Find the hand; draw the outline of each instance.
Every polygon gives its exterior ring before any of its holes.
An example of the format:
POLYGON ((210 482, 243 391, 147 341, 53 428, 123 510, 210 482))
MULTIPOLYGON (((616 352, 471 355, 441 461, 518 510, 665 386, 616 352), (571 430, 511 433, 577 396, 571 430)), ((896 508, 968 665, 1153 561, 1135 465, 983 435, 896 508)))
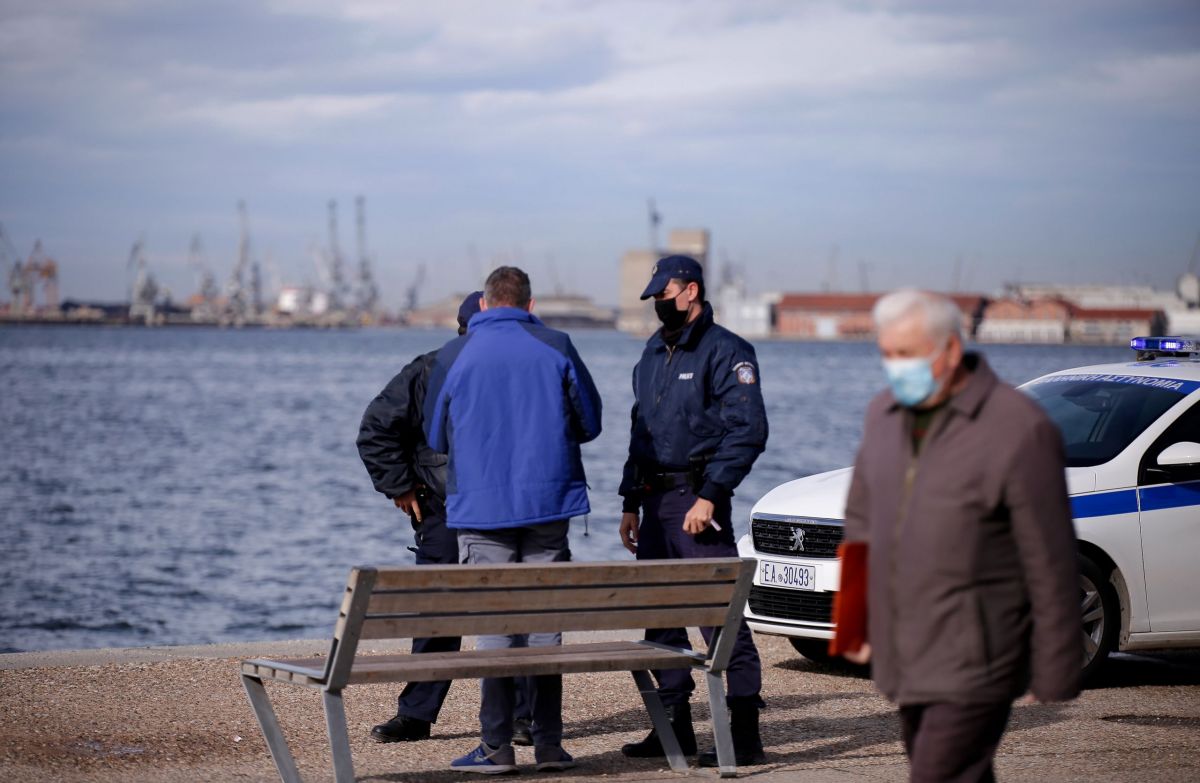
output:
POLYGON ((694 536, 703 532, 712 522, 715 506, 712 502, 703 498, 698 498, 685 516, 682 528, 684 532, 694 536))
POLYGON ((622 514, 619 531, 622 544, 629 552, 636 555, 638 534, 639 516, 637 512, 627 512, 622 514))
POLYGON ((864 643, 858 650, 843 652, 843 657, 852 663, 859 665, 866 665, 870 662, 871 656, 871 647, 869 643, 864 643))
POLYGON ((393 499, 396 507, 402 510, 407 514, 418 524, 422 523, 422 518, 419 501, 418 501, 415 490, 411 490, 393 499))

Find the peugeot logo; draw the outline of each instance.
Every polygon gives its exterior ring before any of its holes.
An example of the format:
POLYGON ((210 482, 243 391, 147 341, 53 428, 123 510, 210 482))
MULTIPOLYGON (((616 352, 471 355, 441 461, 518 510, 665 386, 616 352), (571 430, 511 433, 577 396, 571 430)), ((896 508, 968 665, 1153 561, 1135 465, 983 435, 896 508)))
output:
POLYGON ((804 546, 805 532, 803 528, 795 527, 792 532, 791 550, 795 552, 804 552, 804 546))

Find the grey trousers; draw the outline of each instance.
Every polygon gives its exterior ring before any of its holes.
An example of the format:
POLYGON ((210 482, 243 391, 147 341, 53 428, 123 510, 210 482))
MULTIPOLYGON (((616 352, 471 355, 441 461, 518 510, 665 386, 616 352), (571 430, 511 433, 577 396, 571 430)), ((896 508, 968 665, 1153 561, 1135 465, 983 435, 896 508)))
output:
MULTIPOLYGON (((463 564, 541 563, 569 561, 568 519, 528 526, 490 530, 458 529, 459 558, 463 564)), ((481 682, 480 724, 482 741, 492 747, 511 744, 515 686, 513 678, 483 678, 481 682)), ((562 675, 534 676, 532 689, 533 717, 531 731, 535 745, 560 745, 562 738, 562 675)), ((521 646, 525 638, 529 647, 561 645, 561 633, 532 633, 527 635, 482 635, 477 638, 476 649, 501 649, 521 646)))

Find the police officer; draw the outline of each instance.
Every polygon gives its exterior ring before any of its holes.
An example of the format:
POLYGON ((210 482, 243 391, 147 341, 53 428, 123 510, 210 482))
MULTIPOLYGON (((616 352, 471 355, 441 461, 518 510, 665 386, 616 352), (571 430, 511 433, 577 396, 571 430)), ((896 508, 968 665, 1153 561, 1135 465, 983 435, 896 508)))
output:
MULTIPOLYGON (((357 443, 358 451, 375 487, 410 517, 416 544, 414 549, 416 564, 458 564, 457 534, 447 527, 445 509, 447 457, 427 445, 422 428, 422 408, 428 379, 437 354, 436 350, 416 358, 400 371, 368 406, 362 418, 357 443)), ((407 683, 398 700, 397 716, 372 728, 371 737, 378 742, 420 741, 428 738, 448 692, 450 681, 407 683)), ((514 724, 514 744, 531 744, 530 724, 529 678, 520 678, 514 724)), ((459 650, 461 641, 457 636, 413 640, 413 653, 459 650)), ((458 312, 459 335, 465 334, 470 317, 479 312, 482 292, 474 292, 463 301, 458 312)))
MULTIPOLYGON (((737 555, 731 516, 731 496, 765 446, 768 430, 755 351, 749 343, 714 322, 711 305, 705 301, 702 267, 690 256, 674 255, 659 260, 641 299, 654 298, 655 311, 663 326, 649 340, 632 376, 635 396, 629 454, 619 492, 623 497, 621 543, 639 559, 725 557, 737 555)), ((764 761, 759 729, 761 663, 749 629, 742 621, 727 672, 727 695, 736 760, 739 767, 764 761)), ((667 670, 653 672, 680 746, 688 756, 697 752, 688 699, 695 686, 688 670, 667 670)), ((621 751, 629 757, 661 757, 665 753, 654 730, 642 742, 626 744, 621 751)), ((645 639, 684 648, 690 647, 685 629, 647 629, 645 639)), ((700 766, 717 766, 715 751, 700 755, 700 766)), ((703 628, 706 641, 713 629, 703 628)))

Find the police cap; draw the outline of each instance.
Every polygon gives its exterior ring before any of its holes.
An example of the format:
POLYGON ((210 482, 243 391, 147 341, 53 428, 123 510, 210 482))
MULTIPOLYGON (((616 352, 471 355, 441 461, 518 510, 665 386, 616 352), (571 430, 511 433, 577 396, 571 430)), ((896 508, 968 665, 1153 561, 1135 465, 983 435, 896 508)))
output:
POLYGON ((672 255, 660 259, 655 265, 652 271, 652 278, 640 297, 643 301, 664 291, 670 280, 677 279, 687 282, 693 282, 703 283, 703 271, 701 266, 694 258, 684 255, 672 255))

